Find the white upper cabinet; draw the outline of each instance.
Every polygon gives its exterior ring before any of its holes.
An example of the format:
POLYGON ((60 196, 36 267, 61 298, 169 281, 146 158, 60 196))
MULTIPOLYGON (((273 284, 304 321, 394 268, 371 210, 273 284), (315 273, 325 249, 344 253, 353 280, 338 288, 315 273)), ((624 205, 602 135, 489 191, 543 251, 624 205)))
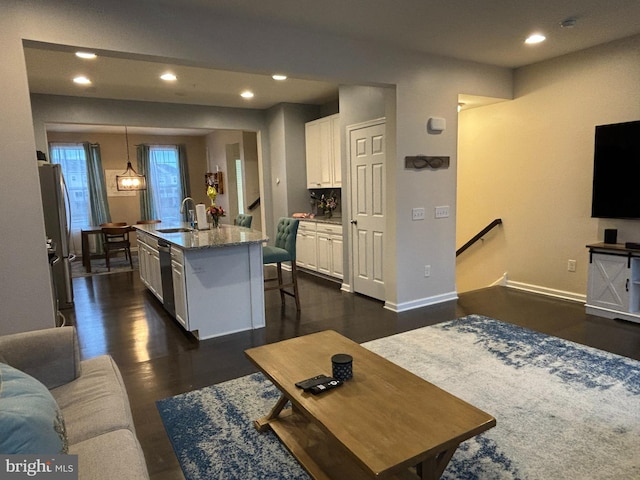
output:
POLYGON ((331 116, 322 118, 305 124, 307 183, 307 188, 313 189, 318 188, 341 188, 341 164, 339 113, 331 116))

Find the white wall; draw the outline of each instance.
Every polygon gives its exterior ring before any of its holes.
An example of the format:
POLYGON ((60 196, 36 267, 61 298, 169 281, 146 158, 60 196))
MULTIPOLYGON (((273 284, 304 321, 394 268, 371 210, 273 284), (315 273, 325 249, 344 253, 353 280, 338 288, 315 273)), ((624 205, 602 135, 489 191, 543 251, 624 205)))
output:
MULTIPOLYGON (((237 211, 237 201, 232 198, 236 194, 235 181, 235 169, 231 173, 227 161, 227 145, 236 144, 242 145, 242 131, 234 130, 217 130, 207 136, 208 162, 209 172, 216 172, 217 167, 223 174, 224 188, 224 193, 217 196, 216 200, 216 204, 222 207, 227 213, 237 211)), ((222 223, 233 224, 233 217, 222 218, 222 223)), ((205 203, 209 205, 209 200, 205 203)))
POLYGON ((596 125, 640 119, 640 36, 520 69, 515 74, 515 100, 460 112, 458 186, 458 221, 457 246, 462 245, 494 218, 502 218, 505 224, 459 258, 457 276, 459 292, 486 286, 507 271, 510 283, 536 291, 581 299, 587 294, 588 252, 584 245, 603 241, 604 228, 618 228, 618 242, 640 241, 640 221, 602 220, 590 218, 593 165, 594 129, 596 125), (577 272, 567 272, 568 259, 577 259, 577 272))
POLYGON ((62 0, 55 2, 0 0, 0 43, 3 47, 0 52, 2 105, 3 116, 0 137, 0 160, 5 174, 0 182, 3 203, 20 198, 20 209, 3 208, 0 222, 13 228, 3 231, 2 267, 13 273, 7 288, 1 289, 0 298, 8 319, 3 319, 0 333, 16 329, 32 329, 47 326, 53 311, 49 303, 46 255, 41 245, 44 237, 44 225, 22 215, 23 211, 33 211, 36 218, 40 208, 34 152, 36 146, 32 126, 25 67, 21 43, 23 39, 149 56, 215 68, 261 72, 285 71, 292 76, 326 79, 345 84, 396 85, 397 129, 397 158, 391 159, 390 197, 398 200, 390 214, 395 215, 397 233, 387 250, 397 261, 392 291, 386 293, 398 307, 427 303, 455 292, 455 216, 444 222, 411 222, 409 214, 413 206, 424 206, 429 212, 436 205, 448 204, 455 207, 457 121, 456 116, 457 93, 461 92, 489 96, 511 97, 512 79, 509 70, 396 50, 364 42, 269 24, 261 20, 247 20, 211 14, 183 5, 178 9, 156 4, 121 0, 99 1, 62 0), (452 156, 452 167, 447 171, 429 175, 404 170, 402 158, 424 152, 452 156), (434 115, 446 117, 450 125, 444 134, 436 137, 425 134, 426 119, 434 115), (432 264, 432 277, 424 279, 421 263, 432 264), (33 196, 24 201, 24 192, 33 191, 33 196), (24 322, 16 327, 15 318, 24 322))

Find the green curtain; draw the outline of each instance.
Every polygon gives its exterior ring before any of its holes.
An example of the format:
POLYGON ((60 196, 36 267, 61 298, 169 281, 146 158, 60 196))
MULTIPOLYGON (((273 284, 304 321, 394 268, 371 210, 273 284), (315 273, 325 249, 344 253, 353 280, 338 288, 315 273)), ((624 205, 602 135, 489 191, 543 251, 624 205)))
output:
MULTIPOLYGON (((178 153, 179 164, 180 174, 181 198, 183 199, 191 196, 189 176, 187 155, 186 144, 177 145, 178 153)), ((184 221, 188 221, 188 215, 185 210, 184 217, 184 221)))
POLYGON ((153 200, 153 192, 152 183, 149 175, 150 171, 150 149, 148 145, 141 144, 137 146, 137 161, 138 173, 146 176, 147 185, 147 189, 140 191, 140 202, 141 220, 150 220, 158 218, 157 214, 155 211, 153 200))
POLYGON ((87 166, 87 176, 89 197, 90 209, 91 223, 95 225, 111 221, 109 206, 107 196, 106 185, 103 171, 99 144, 91 144, 86 141, 83 145, 87 166))

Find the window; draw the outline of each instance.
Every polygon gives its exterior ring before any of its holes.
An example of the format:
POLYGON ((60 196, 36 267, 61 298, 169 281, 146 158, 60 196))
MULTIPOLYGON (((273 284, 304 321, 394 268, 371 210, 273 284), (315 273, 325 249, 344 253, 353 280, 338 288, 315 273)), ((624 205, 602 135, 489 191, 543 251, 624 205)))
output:
POLYGON ((51 144, 51 157, 52 163, 60 164, 65 180, 69 194, 72 230, 78 230, 83 226, 92 224, 90 212, 88 182, 87 179, 87 165, 85 151, 82 144, 51 144))
POLYGON ((180 182, 181 175, 178 148, 175 146, 149 146, 149 160, 150 168, 148 181, 153 192, 153 208, 158 218, 161 218, 165 222, 181 222, 180 209, 182 199, 181 194, 182 190, 180 182))

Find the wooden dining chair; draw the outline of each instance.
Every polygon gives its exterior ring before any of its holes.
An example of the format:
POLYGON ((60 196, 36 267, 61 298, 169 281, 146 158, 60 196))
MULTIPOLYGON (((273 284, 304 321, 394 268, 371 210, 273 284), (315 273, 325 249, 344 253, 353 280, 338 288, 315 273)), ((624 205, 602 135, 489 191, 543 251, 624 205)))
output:
POLYGON ((157 219, 152 219, 154 220, 139 220, 135 223, 138 224, 156 224, 161 223, 161 220, 157 219))
MULTIPOLYGON (((123 227, 127 227, 129 225, 125 222, 107 222, 99 225, 102 228, 109 227, 119 227, 119 228, 123 227)), ((120 239, 121 241, 125 241, 125 237, 123 234, 120 239)), ((117 240, 116 238, 112 238, 113 241, 117 240)))
POLYGON ((106 222, 108 223, 103 223, 98 226, 102 227, 122 227, 127 226, 127 223, 125 222, 106 222))
POLYGON ((110 271, 110 259, 113 254, 123 250, 125 254, 125 259, 128 259, 131 267, 133 270, 133 264, 130 247, 129 234, 129 228, 125 224, 121 226, 102 227, 103 243, 103 247, 105 254, 105 258, 107 270, 110 271))

